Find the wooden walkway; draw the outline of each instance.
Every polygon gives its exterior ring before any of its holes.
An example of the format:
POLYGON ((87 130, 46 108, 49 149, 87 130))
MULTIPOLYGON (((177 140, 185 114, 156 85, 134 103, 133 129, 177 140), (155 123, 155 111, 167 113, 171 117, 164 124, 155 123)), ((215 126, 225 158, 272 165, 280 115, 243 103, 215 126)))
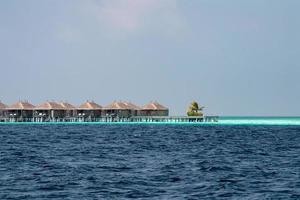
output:
POLYGON ((144 116, 141 117, 137 116, 131 118, 132 122, 181 122, 179 123, 188 122, 216 122, 218 121, 218 117, 216 116, 212 116, 196 117, 178 116, 170 116, 162 117, 154 116, 150 117, 144 116))
POLYGON ((146 122, 152 123, 156 122, 165 123, 189 123, 210 122, 218 122, 218 116, 210 116, 198 117, 176 116, 133 116, 135 117, 126 118, 112 117, 90 118, 73 117, 67 118, 57 118, 53 119, 47 118, 48 119, 36 118, 0 118, 0 122, 109 122, 107 123, 116 122, 123 122, 148 123, 146 122))

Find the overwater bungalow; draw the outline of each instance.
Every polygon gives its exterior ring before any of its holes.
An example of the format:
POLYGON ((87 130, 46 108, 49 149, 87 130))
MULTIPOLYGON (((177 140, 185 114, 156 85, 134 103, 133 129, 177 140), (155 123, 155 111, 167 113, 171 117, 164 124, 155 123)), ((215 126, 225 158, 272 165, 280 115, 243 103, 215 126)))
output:
POLYGON ((77 108, 76 109, 76 117, 81 121, 95 121, 96 118, 101 118, 102 110, 102 106, 99 105, 94 102, 89 102, 89 101, 81 105, 77 108))
POLYGON ((34 116, 37 122, 38 121, 59 121, 64 118, 65 118, 65 110, 63 106, 55 102, 46 102, 34 108, 34 116))
POLYGON ((3 104, 0 100, 0 122, 4 122, 6 117, 7 117, 7 105, 3 104))
POLYGON ((132 116, 132 112, 133 108, 127 104, 122 102, 114 102, 108 105, 103 108, 104 114, 104 116, 109 117, 116 118, 114 117, 124 118, 128 118, 132 116))
POLYGON ((130 102, 125 102, 123 103, 131 109, 131 116, 139 116, 140 115, 141 107, 134 104, 130 102))
POLYGON ((0 122, 109 122, 131 122, 136 123, 143 122, 160 122, 164 123, 185 122, 218 122, 218 116, 198 116, 169 116, 169 109, 157 102, 152 102, 142 107, 140 107, 130 102, 114 102, 108 105, 103 108, 99 105, 93 102, 88 101, 78 107, 76 107, 69 103, 65 102, 60 103, 52 102, 46 102, 36 107, 28 102, 26 101, 20 101, 10 106, 7 106, 0 101, 0 122))
POLYGON ((33 117, 33 114, 35 106, 26 101, 20 101, 14 104, 13 104, 7 108, 7 115, 9 119, 9 121, 13 122, 26 121, 32 121, 33 117))
POLYGON ((61 102, 60 105, 64 108, 65 112, 65 118, 71 118, 75 116, 76 112, 75 113, 76 108, 75 106, 69 103, 65 102, 61 102))
POLYGON ((140 115, 143 116, 168 116, 169 114, 169 109, 166 107, 162 105, 157 102, 152 102, 142 107, 142 109, 140 111, 140 115))

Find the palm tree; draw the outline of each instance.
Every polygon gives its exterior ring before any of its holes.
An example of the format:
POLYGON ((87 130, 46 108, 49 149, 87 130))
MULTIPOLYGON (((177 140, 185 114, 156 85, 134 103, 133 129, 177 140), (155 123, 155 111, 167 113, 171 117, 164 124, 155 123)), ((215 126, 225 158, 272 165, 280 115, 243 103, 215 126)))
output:
POLYGON ((204 107, 203 106, 199 106, 197 102, 195 101, 193 101, 189 107, 187 113, 188 116, 203 116, 203 113, 202 112, 204 107))

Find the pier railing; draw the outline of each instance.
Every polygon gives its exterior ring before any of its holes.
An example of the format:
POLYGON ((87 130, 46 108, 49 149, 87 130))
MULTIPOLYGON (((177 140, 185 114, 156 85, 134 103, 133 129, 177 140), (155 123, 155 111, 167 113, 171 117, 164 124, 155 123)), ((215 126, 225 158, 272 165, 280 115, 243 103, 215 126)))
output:
POLYGON ((179 116, 134 116, 136 117, 131 117, 131 120, 134 122, 216 122, 218 121, 218 117, 216 116, 209 116, 197 117, 179 116))
POLYGON ((218 120, 218 116, 206 116, 198 117, 178 116, 136 116, 132 117, 127 117, 129 118, 121 117, 103 117, 97 118, 89 117, 85 118, 81 117, 56 118, 45 118, 47 119, 35 117, 31 118, 16 118, 0 117, 0 122, 137 122, 145 123, 149 122, 176 123, 176 122, 183 123, 187 123, 208 122, 217 122, 218 120))

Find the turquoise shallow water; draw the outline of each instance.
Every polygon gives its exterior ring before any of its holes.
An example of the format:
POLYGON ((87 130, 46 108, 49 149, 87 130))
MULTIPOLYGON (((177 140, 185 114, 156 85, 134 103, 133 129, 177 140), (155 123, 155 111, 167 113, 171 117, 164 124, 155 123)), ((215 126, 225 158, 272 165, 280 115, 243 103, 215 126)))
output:
POLYGON ((227 125, 300 125, 300 117, 220 117, 219 122, 216 124, 227 125))
POLYGON ((182 122, 41 122, 43 123, 36 122, 30 123, 32 122, 8 123, 0 123, 1 124, 113 124, 111 125, 118 124, 142 124, 140 125, 148 124, 162 124, 160 125, 168 124, 172 124, 193 125, 203 125, 201 126, 210 125, 254 125, 252 126, 259 125, 282 125, 284 126, 289 125, 296 126, 300 126, 300 117, 248 117, 244 116, 240 117, 236 116, 234 117, 230 117, 222 116, 224 117, 220 117, 218 122, 202 122, 198 123, 182 122))

